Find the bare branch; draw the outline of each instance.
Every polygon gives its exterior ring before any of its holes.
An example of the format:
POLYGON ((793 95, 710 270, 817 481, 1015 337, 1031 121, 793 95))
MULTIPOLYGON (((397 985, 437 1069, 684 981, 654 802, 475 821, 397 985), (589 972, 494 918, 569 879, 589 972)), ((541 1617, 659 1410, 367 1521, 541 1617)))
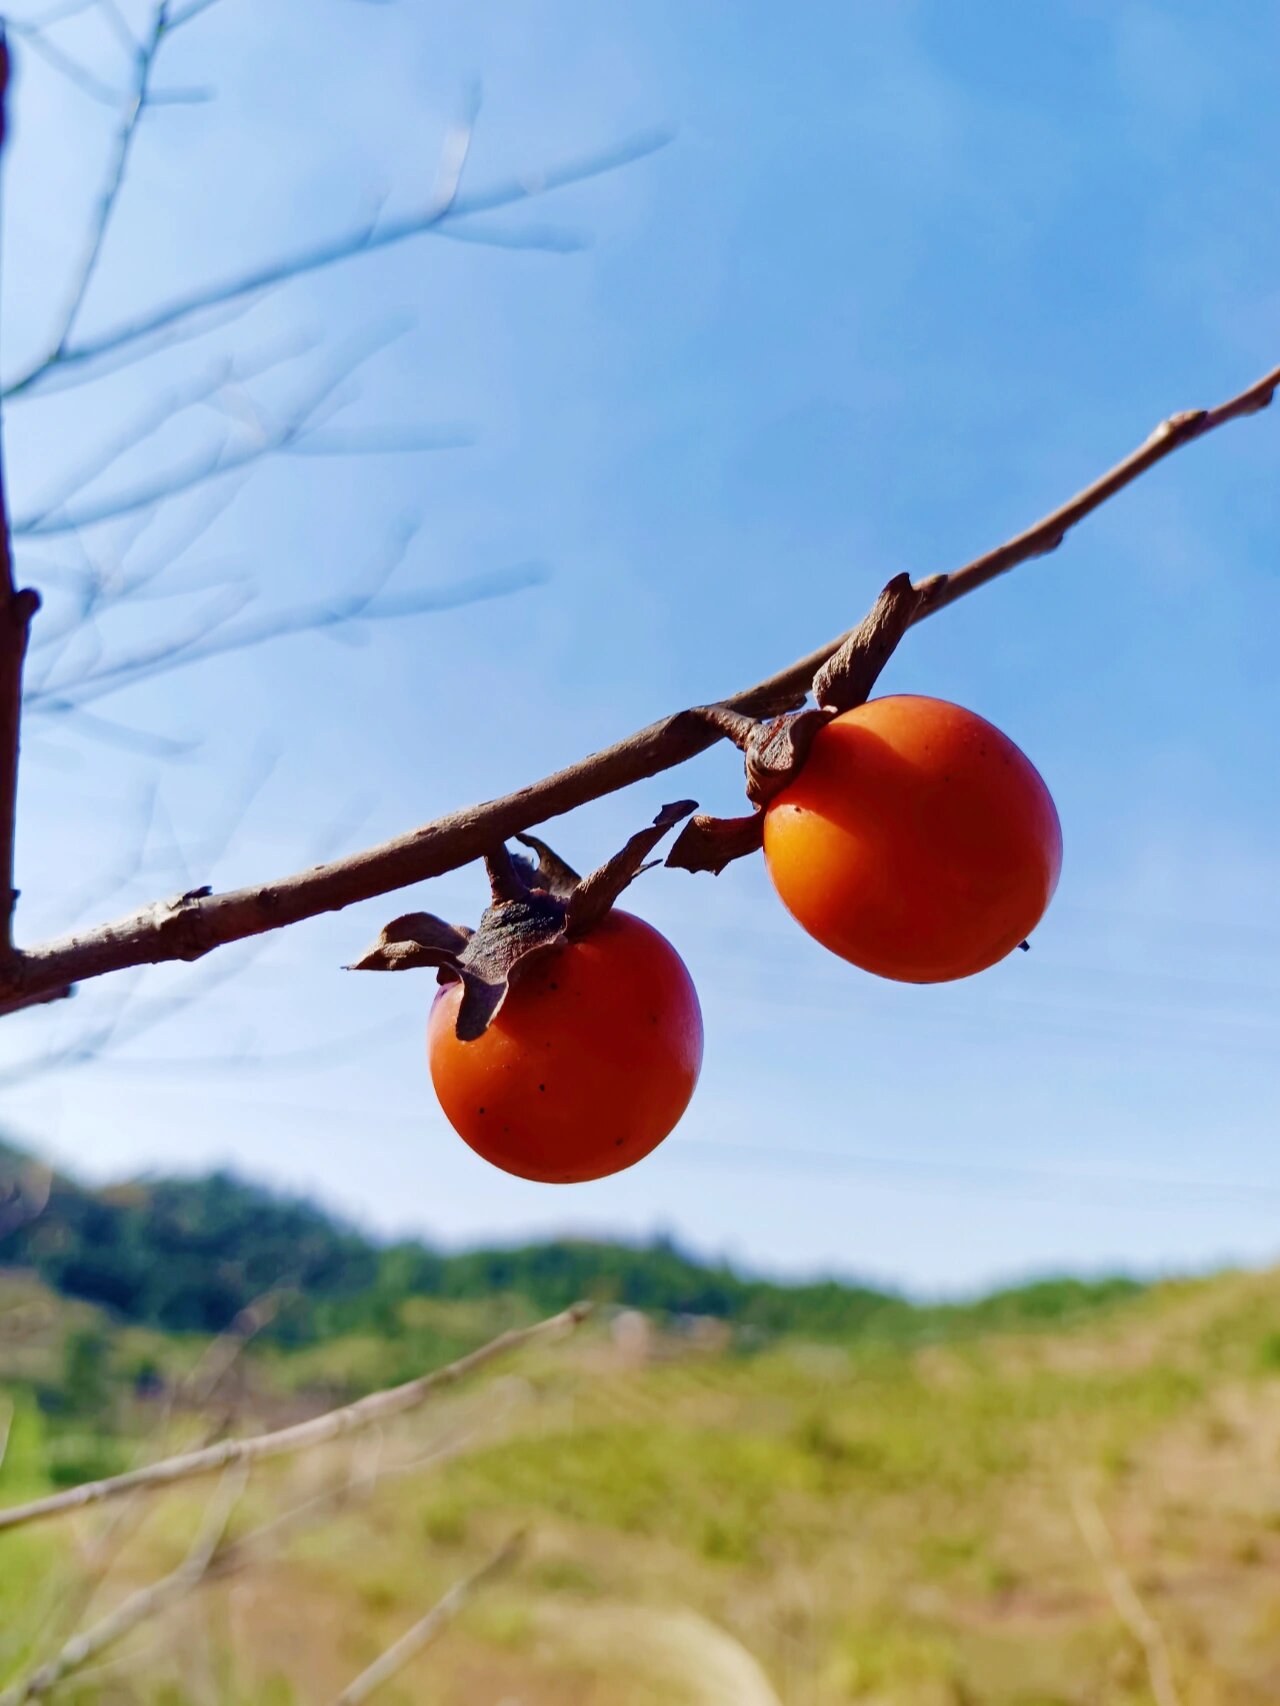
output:
POLYGON ((503 596, 542 583, 546 571, 537 563, 491 572, 439 587, 399 593, 356 592, 294 606, 225 628, 221 625, 239 613, 240 604, 214 623, 207 608, 185 635, 167 637, 154 647, 80 674, 67 684, 42 685, 27 694, 27 709, 61 711, 80 706, 122 688, 225 653, 243 651, 289 635, 329 630, 361 622, 397 620, 503 596))
POLYGON ((31 534, 43 522, 62 513, 75 497, 122 458, 136 450, 185 411, 215 401, 221 392, 243 385, 314 349, 315 339, 298 340, 253 359, 221 359, 207 374, 185 386, 173 389, 120 434, 107 441, 68 475, 56 490, 14 520, 14 534, 31 534))
MULTIPOLYGON (((39 594, 32 589, 18 589, 14 580, 11 537, 6 496, 3 449, 0 444, 0 964, 12 954, 12 923, 17 894, 14 884, 14 861, 23 671, 31 624, 40 604, 39 594)), ((0 23, 0 162, 6 141, 9 59, 7 43, 0 23)))
POLYGON ((478 1589, 514 1563, 524 1544, 524 1536, 517 1532, 481 1567, 456 1583, 429 1612, 408 1630, 347 1686, 337 1698, 335 1706, 360 1706, 377 1689, 396 1675, 440 1634, 478 1589))
POLYGON ((59 363, 74 330, 95 273, 118 200, 141 118, 147 104, 149 83, 167 24, 168 0, 158 0, 147 39, 140 46, 129 38, 134 54, 134 76, 115 142, 108 172, 50 352, 41 365, 48 366, 59 363))
POLYGON ((132 57, 138 53, 142 45, 134 34, 116 0, 97 0, 98 9, 107 20, 109 25, 126 54, 132 57))
POLYGON ((189 0, 188 4, 171 14, 169 25, 171 31, 177 30, 212 8, 219 0, 189 0))
POLYGON ((1154 1706, 1180 1706, 1168 1648, 1162 1629, 1144 1605, 1119 1559, 1109 1530, 1095 1500, 1078 1486, 1072 1493, 1073 1512, 1083 1538, 1098 1568, 1108 1595, 1116 1612, 1144 1653, 1154 1706))
MULTIPOLYGON (((64 3, 53 6, 39 16, 24 21, 22 28, 43 31, 98 7, 99 0, 64 0, 64 3)), ((13 28, 17 27, 13 20, 8 20, 8 27, 13 28)))
POLYGON ((188 1555, 173 1572, 145 1588, 136 1591, 93 1626, 71 1637, 53 1659, 0 1693, 0 1706, 16 1706, 45 1696, 144 1621, 155 1616, 192 1591, 209 1570, 233 1510, 243 1491, 245 1472, 233 1470, 215 1496, 188 1555))
MULTIPOLYGON (((44 537, 73 533, 146 510, 211 481, 233 474, 274 454, 306 448, 311 435, 318 430, 320 410, 369 359, 408 328, 398 323, 363 338, 308 386, 276 425, 270 425, 246 398, 253 427, 239 443, 229 444, 226 436, 212 451, 203 451, 179 465, 107 497, 76 506, 65 496, 13 520, 14 537, 44 537)), ((442 432, 430 440, 419 434, 417 440, 402 444, 402 449, 434 450, 464 447, 466 439, 442 432)), ((139 441, 136 433, 103 452, 99 465, 104 468, 139 441)), ((211 398, 217 385, 189 392, 178 408, 211 398)), ((321 435, 322 454, 345 454, 339 447, 326 449, 321 435)), ((168 416, 161 415, 149 429, 156 431, 168 416)))
POLYGON ((427 233, 474 239, 479 233, 461 222, 482 214, 498 211, 621 168, 666 146, 671 139, 670 131, 649 132, 627 139, 613 147, 548 170, 508 181, 466 197, 452 193, 447 175, 442 192, 422 210, 394 221, 367 223, 330 240, 277 259, 255 269, 197 289, 144 316, 77 343, 70 342, 39 361, 0 391, 0 396, 13 397, 26 392, 52 372, 84 364, 153 338, 192 316, 235 303, 267 289, 362 254, 372 253, 427 233))
POLYGON ((44 34, 44 26, 31 26, 14 19, 6 19, 6 29, 19 36, 34 53, 87 96, 100 104, 117 108, 124 92, 102 81, 44 34))
POLYGON ((1069 531, 1101 505, 1176 450, 1230 422, 1253 415, 1269 407, 1280 382, 1280 367, 1276 367, 1236 396, 1215 407, 1181 412, 1164 420, 1138 449, 1033 527, 955 572, 930 578, 919 584, 924 606, 915 617, 917 621, 1013 567, 1057 549, 1069 531))
POLYGON ((87 1508, 144 1488, 161 1487, 240 1464, 247 1465, 313 1448, 418 1408, 437 1393, 498 1358, 528 1344, 575 1328, 591 1313, 589 1304, 579 1304, 531 1326, 510 1330, 453 1363, 304 1422, 248 1439, 230 1440, 126 1472, 112 1478, 75 1487, 0 1512, 0 1533, 49 1517, 87 1508))
MULTIPOLYGON (((724 738, 706 719, 688 711, 667 717, 613 745, 512 794, 455 812, 372 848, 269 883, 220 893, 190 892, 90 930, 73 934, 17 955, 0 968, 0 1013, 15 999, 129 967, 199 957, 221 946, 412 885, 472 862, 511 837, 595 799, 679 765, 724 738)), ((1280 381, 1279 367, 1218 408, 1172 417, 1135 453, 1036 526, 956 572, 922 581, 914 623, 1011 568, 1054 547, 1071 527, 1174 450, 1220 426, 1266 407, 1280 381)), ((846 634, 722 703, 728 710, 762 718, 802 705, 815 672, 845 643, 846 634)))

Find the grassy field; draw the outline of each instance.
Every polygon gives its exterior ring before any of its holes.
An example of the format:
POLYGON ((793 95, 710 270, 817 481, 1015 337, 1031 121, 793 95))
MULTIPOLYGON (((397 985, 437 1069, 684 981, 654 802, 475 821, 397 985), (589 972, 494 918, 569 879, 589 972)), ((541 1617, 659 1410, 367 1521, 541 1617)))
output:
MULTIPOLYGON (((430 1706, 767 1706, 873 1702, 901 1706, 1260 1706, 1280 1700, 1280 1274, 1231 1274, 1120 1297, 1033 1328, 971 1315, 906 1340, 739 1342, 721 1327, 672 1331, 599 1319, 565 1342, 523 1354, 383 1431, 254 1471, 230 1521, 231 1540, 286 1509, 319 1498, 322 1517, 145 1624, 57 1697, 118 1702, 326 1701, 515 1529, 528 1529, 526 1553, 378 1697, 430 1706)), ((0 1351, 13 1417, 0 1483, 4 1505, 218 1430, 275 1426, 417 1367, 428 1354, 481 1340, 513 1306, 417 1302, 394 1344, 359 1336, 295 1352, 249 1349, 214 1393, 174 1401, 174 1382, 197 1363, 205 1343, 131 1328, 108 1331, 105 1365, 82 1370, 98 1419, 50 1406, 44 1384, 68 1364, 68 1341, 92 1340, 95 1315, 15 1279, 0 1298, 0 1351)), ((0 1537, 0 1676, 17 1676, 182 1557, 218 1484, 205 1481, 0 1537)))

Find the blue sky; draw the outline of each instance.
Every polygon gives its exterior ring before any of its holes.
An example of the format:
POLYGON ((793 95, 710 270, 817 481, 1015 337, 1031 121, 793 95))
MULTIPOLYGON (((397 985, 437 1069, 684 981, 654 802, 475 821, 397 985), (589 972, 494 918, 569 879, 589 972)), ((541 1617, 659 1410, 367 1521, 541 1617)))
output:
MULTIPOLYGON (((675 140, 640 163, 484 222, 488 236, 554 228, 587 241, 565 255, 429 238, 294 284, 227 328, 91 386, 10 407, 5 421, 13 506, 21 510, 88 448, 229 346, 252 355, 313 331, 342 340, 411 322, 364 371, 352 426, 441 426, 471 446, 412 457, 274 460, 239 488, 190 564, 217 555, 256 575, 265 608, 352 583, 407 519, 421 524, 394 584, 421 586, 537 563, 543 581, 509 598, 372 630, 360 647, 309 637, 204 665, 103 700, 103 714, 200 745, 171 763, 33 725, 23 780, 23 929, 34 937, 194 882, 263 879, 522 783, 663 712, 743 686, 855 620, 890 573, 953 567, 1051 508, 1176 409, 1221 399, 1276 362, 1280 348, 1280 119, 1271 84, 1280 20, 1263 4, 718 4, 259 5, 224 0, 173 43, 168 82, 216 84, 218 101, 148 115, 84 329, 353 221, 383 196, 388 217, 429 193, 442 138, 477 76, 485 97, 466 182, 475 188, 666 125, 675 140), (125 882, 141 798, 158 786, 146 871, 125 882)), ((1032 952, 963 984, 918 990, 878 982, 826 956, 789 923, 755 863, 712 878, 651 874, 631 903, 676 940, 701 988, 709 1044, 700 1092, 676 1135, 641 1167, 593 1187, 539 1188, 492 1172, 452 1136, 433 1103, 423 1057, 427 977, 351 978, 337 969, 405 903, 473 917, 483 888, 473 871, 297 929, 264 947, 127 985, 133 1003, 216 982, 202 999, 97 1061, 9 1087, 3 1117, 14 1132, 94 1176, 226 1162, 322 1198, 371 1226, 459 1241, 567 1230, 672 1231, 698 1248, 781 1273, 833 1269, 941 1291, 1044 1269, 1183 1268, 1276 1254, 1280 692, 1274 662, 1280 423, 1264 416, 1181 454, 1084 526, 1066 546, 910 634, 883 685, 955 698, 999 723, 1034 758, 1056 795, 1065 830, 1064 878, 1032 952)), ((4 368, 40 348, 100 179, 111 115, 23 55, 6 189, 4 368)), ((567 856, 590 865, 670 797, 733 811, 741 778, 728 749, 553 826, 567 856)), ((121 984, 4 1026, 0 1064, 67 1037, 119 1000, 121 984)), ((165 464, 219 430, 199 412, 160 439, 165 464)), ((111 38, 92 17, 57 38, 106 67, 111 38)), ((156 518, 134 552, 178 536, 183 510, 156 518)), ((110 526, 83 537, 106 560, 130 541, 110 526)), ((268 405, 306 364, 263 382, 268 405)))

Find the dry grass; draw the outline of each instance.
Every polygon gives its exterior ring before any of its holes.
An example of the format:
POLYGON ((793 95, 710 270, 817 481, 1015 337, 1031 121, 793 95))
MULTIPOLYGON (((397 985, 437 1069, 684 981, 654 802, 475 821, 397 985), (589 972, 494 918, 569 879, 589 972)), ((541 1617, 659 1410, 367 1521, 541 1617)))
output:
MULTIPOLYGON (((910 1349, 778 1345, 753 1355, 665 1342, 647 1364, 614 1351, 605 1332, 522 1361, 518 1373, 452 1398, 441 1415, 388 1429, 378 1448, 384 1472, 458 1430, 480 1430, 455 1460, 384 1480, 249 1573, 200 1593, 80 1698, 130 1703, 326 1701, 518 1525, 531 1528, 529 1552, 510 1577, 495 1583, 379 1697, 437 1706, 768 1706, 980 1706, 1152 1706, 1149 1655, 1118 1611, 1114 1586, 1082 1535, 1072 1499, 1081 1487, 1105 1521, 1116 1565, 1159 1634, 1180 1706, 1272 1706, 1280 1693, 1280 1277, 1233 1275, 1147 1294, 1075 1328, 910 1349)), ((99 1608, 177 1560, 198 1516, 200 1494, 189 1490, 154 1501, 120 1550, 94 1601, 99 1608)), ((0 1597, 10 1670, 16 1631, 81 1567, 66 1532, 31 1536, 27 1553, 5 1549, 0 1597)), ((255 1473, 237 1527, 321 1491, 348 1461, 343 1447, 255 1473)), ((20 1406, 16 1445, 0 1487, 9 1500, 39 1475, 39 1424, 20 1406)))

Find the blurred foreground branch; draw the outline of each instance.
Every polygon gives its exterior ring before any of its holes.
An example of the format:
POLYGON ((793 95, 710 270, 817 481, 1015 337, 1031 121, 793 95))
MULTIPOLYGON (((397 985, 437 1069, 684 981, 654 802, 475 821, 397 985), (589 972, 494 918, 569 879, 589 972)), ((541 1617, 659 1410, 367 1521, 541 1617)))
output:
POLYGON ((1082 1536, 1098 1568, 1108 1595, 1117 1614, 1143 1651, 1153 1700, 1156 1706, 1182 1706, 1174 1680, 1168 1647, 1162 1630, 1143 1603, 1118 1557, 1112 1537, 1096 1501, 1082 1489, 1076 1487, 1072 1496, 1073 1513, 1082 1536))
POLYGON ((249 1439, 233 1439, 149 1464, 101 1481, 82 1484, 0 1512, 0 1533, 49 1517, 80 1510, 142 1489, 162 1487, 197 1476, 291 1454, 323 1445, 419 1407, 444 1387, 451 1386, 497 1358, 533 1342, 575 1329, 590 1313, 591 1306, 583 1302, 528 1327, 512 1329, 452 1363, 402 1384, 373 1394, 309 1420, 249 1439))
POLYGON ((90 1682, 83 1669, 145 1623, 162 1616, 187 1596, 221 1583, 278 1556, 283 1545, 358 1499, 370 1497, 383 1479, 418 1473, 458 1456, 474 1436, 465 1433, 388 1470, 376 1459, 368 1469, 358 1463, 338 1482, 230 1541, 226 1539, 228 1520, 248 1474, 248 1466, 241 1465, 226 1478, 230 1499, 220 1486, 189 1555, 178 1568, 151 1585, 136 1591, 97 1623, 65 1639, 54 1657, 0 1693, 0 1706, 15 1706, 41 1695, 74 1674, 84 1686, 90 1682))
POLYGON ((524 1536, 517 1532, 477 1570, 456 1582, 432 1608, 349 1684, 337 1698, 334 1706, 360 1706, 377 1689, 396 1675, 441 1633, 478 1589, 515 1562, 524 1544, 524 1536))
POLYGON ((133 1593, 97 1623, 71 1637, 53 1659, 0 1693, 0 1706, 18 1706, 52 1692, 62 1682, 145 1621, 158 1615, 189 1593, 210 1568, 234 1508, 243 1492, 247 1471, 237 1469, 228 1474, 211 1503, 188 1555, 172 1573, 133 1593))

